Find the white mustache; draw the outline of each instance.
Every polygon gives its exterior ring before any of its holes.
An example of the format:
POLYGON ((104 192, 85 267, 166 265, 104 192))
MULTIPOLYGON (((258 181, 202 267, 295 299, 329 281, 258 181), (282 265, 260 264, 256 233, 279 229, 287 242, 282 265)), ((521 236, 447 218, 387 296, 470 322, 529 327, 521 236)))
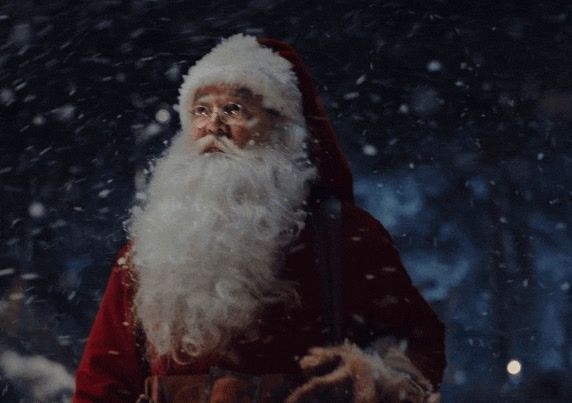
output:
POLYGON ((218 137, 214 135, 210 134, 199 139, 194 141, 192 145, 192 150, 198 154, 203 154, 208 148, 215 147, 222 152, 229 155, 236 156, 244 156, 244 151, 234 144, 232 140, 226 137, 218 137))

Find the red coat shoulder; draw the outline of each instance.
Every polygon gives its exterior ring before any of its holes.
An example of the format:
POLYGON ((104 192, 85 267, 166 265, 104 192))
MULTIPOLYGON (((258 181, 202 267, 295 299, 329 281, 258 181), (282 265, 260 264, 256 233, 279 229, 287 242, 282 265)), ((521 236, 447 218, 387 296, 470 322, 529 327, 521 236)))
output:
POLYGON ((132 300, 134 289, 134 280, 130 262, 130 252, 131 248, 129 243, 119 251, 97 314, 88 338, 80 364, 76 374, 76 389, 72 400, 76 403, 91 402, 116 402, 135 401, 137 397, 143 390, 144 380, 148 373, 147 365, 142 353, 142 349, 138 345, 137 327, 132 312, 132 300))

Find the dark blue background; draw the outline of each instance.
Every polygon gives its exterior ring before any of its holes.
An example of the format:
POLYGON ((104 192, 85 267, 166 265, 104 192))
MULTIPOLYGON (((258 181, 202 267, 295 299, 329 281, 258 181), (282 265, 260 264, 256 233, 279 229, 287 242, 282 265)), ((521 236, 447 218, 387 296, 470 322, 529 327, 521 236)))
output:
MULTIPOLYGON (((14 351, 24 357, 39 355, 64 365, 71 374, 77 365, 115 254, 125 240, 124 226, 142 171, 151 157, 159 155, 179 126, 174 106, 181 75, 223 37, 239 32, 274 37, 291 42, 309 66, 354 172, 358 202, 379 218, 393 235, 412 278, 446 324, 449 364, 443 387, 443 401, 569 401, 572 352, 571 152, 572 94, 572 8, 563 2, 375 1, 366 2, 253 0, 249 2, 115 1, 8 1, 0 5, 0 351, 14 351), (508 376, 506 364, 516 358, 524 365, 520 376, 508 376)), ((0 401, 31 400, 28 383, 3 374, 0 380, 0 401)))

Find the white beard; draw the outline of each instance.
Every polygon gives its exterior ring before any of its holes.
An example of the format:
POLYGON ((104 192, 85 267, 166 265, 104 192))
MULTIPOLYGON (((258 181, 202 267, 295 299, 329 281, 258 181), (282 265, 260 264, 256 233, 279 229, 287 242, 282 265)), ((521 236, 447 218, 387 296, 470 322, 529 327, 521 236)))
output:
POLYGON ((308 131, 304 128, 288 126, 287 132, 272 133, 271 138, 287 138, 269 145, 237 149, 228 138, 217 144, 225 153, 200 154, 215 138, 203 139, 192 150, 183 134, 178 135, 164 157, 158 162, 147 192, 147 203, 143 209, 134 207, 128 233, 133 242, 133 261, 137 278, 137 290, 134 303, 135 312, 156 355, 193 356, 225 350, 233 337, 256 328, 256 319, 264 305, 271 303, 290 303, 298 297, 294 285, 278 278, 283 252, 303 228, 306 215, 303 205, 308 194, 309 182, 316 177, 316 169, 309 163, 304 146, 308 131))

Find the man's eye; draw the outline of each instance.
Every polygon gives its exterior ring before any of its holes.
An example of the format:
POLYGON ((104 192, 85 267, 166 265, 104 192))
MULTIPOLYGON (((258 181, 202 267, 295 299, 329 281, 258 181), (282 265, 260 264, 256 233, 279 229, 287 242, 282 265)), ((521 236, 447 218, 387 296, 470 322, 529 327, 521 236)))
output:
POLYGON ((224 106, 223 110, 225 114, 233 116, 238 116, 242 111, 242 106, 238 104, 234 103, 231 103, 224 106))
POLYGON ((207 107, 203 106, 198 106, 193 109, 193 114, 197 116, 208 116, 209 112, 207 107))

